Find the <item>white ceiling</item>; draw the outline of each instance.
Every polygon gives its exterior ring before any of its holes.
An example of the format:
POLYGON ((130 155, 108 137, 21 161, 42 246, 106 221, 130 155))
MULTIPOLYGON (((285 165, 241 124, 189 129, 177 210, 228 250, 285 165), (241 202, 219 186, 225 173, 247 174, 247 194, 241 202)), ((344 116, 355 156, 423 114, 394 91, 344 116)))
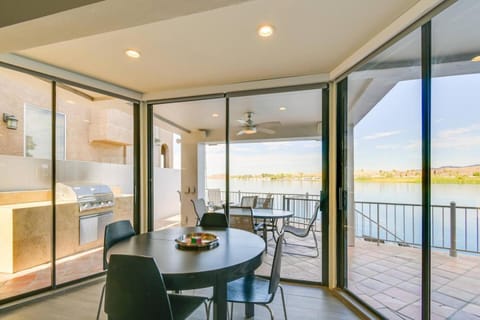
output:
MULTIPOLYGON (((105 28, 97 28, 103 33, 18 51, 22 55, 145 93, 179 89, 226 84, 257 80, 326 73, 332 70, 356 50, 417 2, 419 0, 365 0, 361 1, 341 0, 251 0, 211 10, 104 33, 105 28), (262 39, 256 36, 257 25, 266 22, 274 24, 276 32, 272 38, 262 39), (132 60, 123 55, 126 48, 134 48, 141 51, 142 57, 138 60, 132 60)), ((240 1, 213 1, 218 6, 240 1)), ((135 2, 121 2, 134 10, 135 2)), ((69 33, 62 26, 58 25, 59 33, 69 33)), ((69 11, 73 19, 79 8, 69 11)), ((185 1, 180 1, 181 5, 185 7, 185 1)), ((94 32, 89 27, 89 35, 94 32)), ((85 20, 87 27, 90 21, 85 20)))

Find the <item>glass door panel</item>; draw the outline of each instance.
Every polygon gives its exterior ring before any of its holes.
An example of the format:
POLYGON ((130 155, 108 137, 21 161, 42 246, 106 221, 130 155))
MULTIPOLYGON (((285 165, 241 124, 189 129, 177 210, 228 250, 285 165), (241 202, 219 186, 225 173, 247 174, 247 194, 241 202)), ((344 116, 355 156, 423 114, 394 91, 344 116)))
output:
POLYGON ((0 67, 0 117, 4 120, 0 122, 0 168, 2 168, 2 177, 0 181, 0 301, 9 298, 51 286, 52 282, 52 181, 52 125, 51 112, 52 100, 51 95, 53 85, 49 81, 0 67))
POLYGON ((354 294, 390 319, 419 319, 421 314, 421 283, 422 207, 421 170, 422 166, 421 137, 421 61, 420 31, 416 30, 368 62, 359 70, 348 75, 348 106, 346 140, 346 177, 345 185, 346 211, 345 244, 347 248, 346 287, 354 294))
MULTIPOLYGON (((225 132, 226 115, 224 98, 160 104, 153 105, 153 126, 152 130, 153 152, 153 216, 153 230, 180 225, 194 226, 198 221, 193 205, 192 200, 204 201, 207 210, 221 209, 225 201, 226 157, 225 132)), ((197 212, 200 217, 204 212, 197 212)))
POLYGON ((80 88, 57 83, 57 127, 56 150, 57 156, 56 171, 56 256, 57 284, 79 279, 103 271, 103 239, 105 225, 118 220, 129 220, 133 223, 133 148, 133 117, 134 111, 132 103, 80 88))
MULTIPOLYGON (((292 232, 286 232, 281 276, 285 278, 318 282, 322 282, 321 240, 322 236, 321 211, 316 214, 315 208, 320 199, 322 188, 322 89, 245 96, 230 98, 230 200, 235 205, 248 205, 247 200, 253 196, 256 200, 253 205, 255 212, 270 209, 290 211, 293 215, 288 219, 256 219, 260 223, 266 223, 267 254, 262 267, 257 270, 258 274, 269 275, 274 252, 276 231, 271 228, 281 230, 288 223, 288 230, 297 232, 308 229, 311 222, 312 228, 307 237, 300 237, 292 232)), ((258 232, 263 236, 263 230, 258 232)))
POLYGON ((480 191, 480 161, 480 111, 479 107, 480 95, 480 61, 480 51, 478 46, 480 5, 479 1, 465 0, 454 4, 432 19, 432 165, 432 206, 431 227, 432 231, 431 274, 431 306, 432 318, 472 319, 479 317, 480 303, 480 245, 479 241, 480 201, 478 195, 480 191))

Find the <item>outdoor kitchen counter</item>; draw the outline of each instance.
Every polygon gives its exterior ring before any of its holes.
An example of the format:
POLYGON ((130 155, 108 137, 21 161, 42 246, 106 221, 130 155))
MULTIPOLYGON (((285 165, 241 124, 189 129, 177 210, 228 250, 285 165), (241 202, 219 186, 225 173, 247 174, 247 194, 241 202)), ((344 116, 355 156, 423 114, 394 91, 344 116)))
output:
MULTIPOLYGON (((49 200, 33 202, 0 205, 0 272, 13 273, 51 261, 52 204, 49 200)), ((80 216, 88 215, 102 212, 106 210, 113 211, 113 220, 131 219, 133 210, 133 195, 115 195, 115 205, 111 207, 79 212, 78 201, 57 201, 56 212, 57 243, 56 248, 56 256, 60 258, 91 249, 102 246, 103 238, 81 245, 79 241, 80 216)))

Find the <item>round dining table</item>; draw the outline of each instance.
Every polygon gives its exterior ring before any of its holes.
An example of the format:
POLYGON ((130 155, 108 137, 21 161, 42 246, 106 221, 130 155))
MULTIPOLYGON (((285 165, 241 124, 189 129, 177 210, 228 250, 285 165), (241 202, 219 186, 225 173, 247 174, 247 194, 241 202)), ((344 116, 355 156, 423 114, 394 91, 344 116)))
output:
MULTIPOLYGON (((110 248, 107 255, 116 254, 138 255, 154 257, 161 273, 168 290, 182 290, 213 287, 214 307, 213 311, 214 319, 227 319, 227 282, 234 280, 246 275, 251 274, 261 265, 264 251, 264 242, 259 236, 239 229, 227 228, 176 227, 137 235, 116 244, 110 248), (193 232, 206 232, 214 234, 218 237, 219 245, 211 249, 203 249, 191 250, 179 249, 176 244, 175 239, 181 236, 193 232)), ((253 316, 253 305, 249 305, 245 308, 247 316, 253 316)))

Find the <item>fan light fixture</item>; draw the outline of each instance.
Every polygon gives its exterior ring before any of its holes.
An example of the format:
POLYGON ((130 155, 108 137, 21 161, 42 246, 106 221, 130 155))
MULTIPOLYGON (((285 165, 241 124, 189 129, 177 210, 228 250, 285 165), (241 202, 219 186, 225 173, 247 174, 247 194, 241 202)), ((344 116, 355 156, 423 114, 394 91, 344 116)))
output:
POLYGON ((471 61, 476 62, 480 62, 480 55, 478 56, 476 56, 471 59, 471 61))
POLYGON ((269 25, 261 25, 258 29, 258 31, 257 32, 260 37, 269 37, 273 35, 274 31, 274 30, 273 26, 269 25))
POLYGON ((133 58, 139 58, 141 56, 139 51, 133 50, 134 49, 129 49, 125 51, 125 53, 128 57, 133 58))

